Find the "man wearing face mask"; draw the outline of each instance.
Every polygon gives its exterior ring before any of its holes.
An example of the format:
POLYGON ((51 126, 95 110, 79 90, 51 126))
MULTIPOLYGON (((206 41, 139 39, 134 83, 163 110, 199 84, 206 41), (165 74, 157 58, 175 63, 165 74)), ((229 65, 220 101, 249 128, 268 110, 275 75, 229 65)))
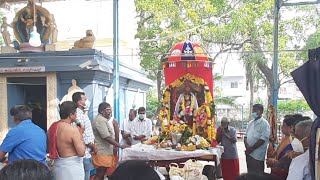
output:
POLYGON ((84 92, 77 92, 72 95, 72 101, 77 104, 77 118, 78 122, 82 124, 84 127, 83 139, 86 146, 86 148, 85 155, 83 160, 85 175, 85 179, 83 180, 89 180, 90 178, 90 172, 93 168, 91 156, 91 153, 95 154, 96 152, 96 148, 94 144, 95 137, 94 136, 91 124, 91 122, 88 116, 85 112, 86 107, 86 103, 87 98, 84 92))
POLYGON ((237 141, 236 133, 236 129, 233 127, 229 126, 230 122, 228 118, 224 117, 221 120, 221 125, 217 131, 217 140, 224 148, 224 152, 221 157, 221 159, 222 175, 224 180, 233 180, 240 175, 239 166, 239 161, 236 143, 237 141))
POLYGON ((264 174, 264 163, 267 147, 269 142, 270 130, 269 122, 262 117, 263 111, 263 106, 260 104, 255 104, 254 106, 253 104, 252 117, 254 119, 249 122, 244 141, 246 149, 245 151, 246 157, 247 167, 248 173, 264 174))
POLYGON ((140 107, 138 110, 138 116, 137 118, 133 120, 132 126, 130 128, 131 137, 133 138, 132 145, 140 143, 150 138, 152 134, 152 121, 144 116, 146 111, 144 107, 140 107))
POLYGON ((288 180, 311 180, 311 178, 309 168, 309 149, 310 133, 313 122, 310 120, 306 120, 300 122, 296 124, 295 129, 295 138, 297 138, 301 143, 305 152, 301 155, 293 159, 290 165, 289 169, 289 173, 287 179, 288 180))

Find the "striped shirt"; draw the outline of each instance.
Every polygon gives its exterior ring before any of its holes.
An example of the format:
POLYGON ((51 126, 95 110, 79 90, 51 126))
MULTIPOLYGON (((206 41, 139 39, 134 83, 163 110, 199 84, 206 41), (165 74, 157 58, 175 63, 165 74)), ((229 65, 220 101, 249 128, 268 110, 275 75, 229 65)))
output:
MULTIPOLYGON (((78 108, 77 109, 77 118, 84 127, 83 139, 85 144, 87 145, 91 143, 94 143, 94 139, 95 139, 92 128, 90 119, 89 118, 87 114, 82 110, 78 108)), ((84 158, 91 158, 91 153, 90 155, 91 150, 92 149, 86 146, 86 149, 84 158)))

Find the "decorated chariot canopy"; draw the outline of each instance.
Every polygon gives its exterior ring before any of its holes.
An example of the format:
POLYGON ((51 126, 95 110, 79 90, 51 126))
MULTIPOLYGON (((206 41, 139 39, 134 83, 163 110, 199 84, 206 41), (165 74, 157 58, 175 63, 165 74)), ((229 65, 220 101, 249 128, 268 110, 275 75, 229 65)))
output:
POLYGON ((168 55, 165 56, 162 60, 166 87, 163 94, 162 107, 160 111, 159 119, 162 123, 162 130, 168 137, 163 138, 161 139, 171 138, 174 142, 179 142, 185 145, 191 145, 192 144, 196 146, 201 142, 203 143, 205 138, 209 142, 215 141, 215 108, 213 98, 213 64, 205 49, 198 44, 188 41, 178 43, 172 47, 168 55))
POLYGON ((214 64, 204 48, 199 45, 198 43, 194 43, 190 41, 183 41, 185 42, 180 42, 173 46, 170 51, 169 54, 164 57, 163 62, 163 66, 165 78, 165 83, 167 87, 169 85, 177 79, 189 73, 203 79, 206 83, 212 94, 213 92, 213 72, 212 72, 214 64))

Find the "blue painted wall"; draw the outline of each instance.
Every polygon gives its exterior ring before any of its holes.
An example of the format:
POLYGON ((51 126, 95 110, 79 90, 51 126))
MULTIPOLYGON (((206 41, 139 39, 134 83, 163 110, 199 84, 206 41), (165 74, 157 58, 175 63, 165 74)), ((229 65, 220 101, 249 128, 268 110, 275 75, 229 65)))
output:
POLYGON ((24 90, 23 86, 14 84, 8 84, 7 87, 7 91, 8 97, 7 95, 8 101, 8 125, 9 129, 14 127, 16 126, 13 120, 11 115, 10 114, 10 110, 14 105, 19 104, 24 104, 24 96, 25 98, 24 90))
MULTIPOLYGON (((113 106, 112 75, 112 58, 99 51, 93 49, 93 50, 64 51, 36 53, 26 53, 0 54, 0 58, 1 68, 32 67, 45 67, 45 72, 57 72, 57 99, 62 100, 63 96, 67 94, 68 90, 71 85, 71 80, 74 79, 77 81, 77 86, 84 90, 90 102, 89 115, 91 121, 97 114, 98 105, 105 100, 113 106), (82 64, 87 62, 90 61, 91 63, 89 68, 80 66, 82 64), (19 63, 19 59, 23 60, 27 58, 30 60, 26 63, 19 63)), ((120 63, 120 113, 120 121, 128 117, 128 111, 132 107, 134 96, 135 100, 136 108, 146 105, 145 92, 153 83, 146 75, 143 71, 129 67, 131 66, 120 63), (135 93, 139 90, 139 93, 135 93)), ((8 106, 12 106, 15 104, 20 104, 21 94, 19 88, 12 86, 8 86, 8 106)))
MULTIPOLYGON (((112 79, 108 79, 108 73, 102 73, 90 71, 86 72, 79 72, 75 73, 67 72, 61 72, 57 74, 58 80, 58 97, 60 101, 66 93, 71 85, 71 80, 74 79, 77 81, 77 86, 84 90, 88 99, 90 102, 90 106, 88 114, 91 120, 95 118, 98 113, 98 107, 101 102, 108 102, 113 107, 113 98, 106 100, 107 95, 109 96, 113 94, 111 83, 112 85, 112 79)), ((125 78, 121 78, 120 81, 121 86, 120 87, 120 122, 124 119, 128 118, 129 109, 131 109, 133 104, 136 104, 136 108, 141 106, 145 106, 145 91, 148 90, 139 84, 131 82, 128 84, 125 78), (138 94, 138 88, 140 92, 138 94)))

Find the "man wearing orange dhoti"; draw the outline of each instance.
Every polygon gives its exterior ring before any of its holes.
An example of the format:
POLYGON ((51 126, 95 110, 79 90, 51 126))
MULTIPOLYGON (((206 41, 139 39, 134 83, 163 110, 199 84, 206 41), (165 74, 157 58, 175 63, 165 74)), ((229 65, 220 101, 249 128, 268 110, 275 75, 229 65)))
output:
POLYGON ((114 152, 114 146, 116 147, 123 148, 121 149, 128 147, 128 145, 120 145, 115 139, 115 135, 114 128, 110 126, 108 122, 110 117, 111 111, 112 113, 110 104, 104 102, 99 105, 98 110, 99 113, 92 123, 93 132, 95 137, 95 143, 97 148, 97 152, 93 157, 93 165, 97 168, 96 171, 95 180, 103 180, 104 178, 105 173, 108 168, 113 168, 116 166, 114 152))

